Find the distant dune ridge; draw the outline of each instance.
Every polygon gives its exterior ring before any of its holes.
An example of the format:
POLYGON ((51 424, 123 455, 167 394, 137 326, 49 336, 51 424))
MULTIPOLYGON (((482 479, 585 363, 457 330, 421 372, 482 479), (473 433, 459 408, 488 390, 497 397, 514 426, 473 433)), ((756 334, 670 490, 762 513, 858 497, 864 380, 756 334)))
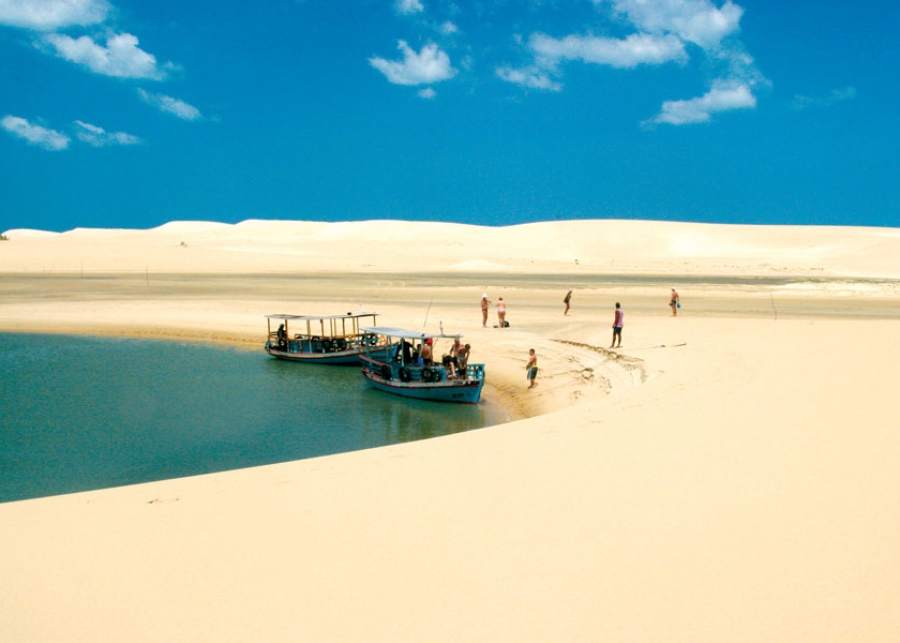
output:
POLYGON ((824 276, 891 277, 896 271, 895 257, 900 256, 900 229, 886 228, 803 226, 766 226, 611 220, 579 220, 537 223, 503 227, 403 221, 321 222, 248 220, 237 224, 206 222, 172 222, 150 230, 108 230, 79 228, 62 234, 16 229, 4 233, 15 242, 3 247, 0 263, 1 270, 182 270, 194 263, 211 272, 266 272, 309 268, 346 271, 389 271, 405 269, 467 271, 537 271, 548 269, 586 273, 601 272, 770 275, 781 272, 824 276), (53 242, 53 254, 31 252, 30 242, 53 242))
MULTIPOLYGON (((265 641, 516 642, 559 641, 735 643, 818 641, 866 643, 900 640, 897 616, 900 593, 900 434, 894 402, 900 367, 900 230, 893 228, 786 227, 630 221, 562 221, 497 228, 443 223, 380 221, 334 223, 249 220, 241 223, 173 222, 151 230, 8 231, 0 246, 0 332, 59 332, 226 343, 262 352, 268 313, 332 314, 371 308, 385 325, 460 332, 472 347, 470 362, 486 364, 485 402, 506 408, 512 421, 476 431, 332 457, 0 505, 0 638, 5 643, 44 641, 265 641), (622 349, 609 350, 615 302, 625 310, 622 349), (525 366, 529 347, 538 355, 537 389, 526 390, 525 366), (494 328, 499 297, 508 304, 509 328, 494 328), (672 287, 682 296, 677 318, 669 306, 672 287), (482 327, 481 294, 490 299, 487 327, 482 327), (561 301, 573 289, 569 315, 561 301)), ((296 391, 296 431, 303 428, 303 364, 283 384, 296 391)), ((268 412, 264 394, 256 412, 268 412)))

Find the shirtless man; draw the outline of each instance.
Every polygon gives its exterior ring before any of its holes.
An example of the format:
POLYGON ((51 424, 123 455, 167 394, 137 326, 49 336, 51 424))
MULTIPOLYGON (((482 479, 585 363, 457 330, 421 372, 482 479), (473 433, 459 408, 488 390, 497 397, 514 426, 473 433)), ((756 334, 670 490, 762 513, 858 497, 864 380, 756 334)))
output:
POLYGON ((459 338, 456 337, 450 349, 449 355, 449 359, 447 359, 447 363, 448 377, 452 378, 456 378, 458 374, 459 364, 459 356, 462 346, 459 338))
POLYGON ((422 346, 421 350, 420 355, 423 361, 423 365, 428 366, 433 366, 433 352, 432 348, 433 340, 432 338, 427 338, 422 346))
POLYGON ((467 366, 470 350, 470 344, 466 344, 461 348, 460 348, 457 354, 458 368, 458 376, 462 378, 467 378, 467 366))
POLYGON ((527 379, 529 382, 529 389, 533 388, 537 386, 536 377, 538 371, 536 354, 533 348, 529 350, 529 358, 526 367, 527 379))
POLYGON ((671 291, 670 308, 671 306, 673 316, 677 316, 677 310, 679 306, 680 302, 679 296, 675 288, 672 288, 671 291))

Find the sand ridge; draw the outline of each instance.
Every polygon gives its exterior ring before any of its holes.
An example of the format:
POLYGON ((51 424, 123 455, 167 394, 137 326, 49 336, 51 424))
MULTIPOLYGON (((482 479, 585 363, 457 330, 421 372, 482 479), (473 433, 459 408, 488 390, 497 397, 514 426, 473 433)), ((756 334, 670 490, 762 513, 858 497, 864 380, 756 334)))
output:
POLYGON ((843 228, 820 226, 766 226, 608 220, 560 221, 501 227, 395 221, 373 221, 336 223, 250 220, 235 224, 204 222, 174 222, 149 230, 120 230, 78 229, 49 236, 29 230, 10 230, 5 233, 13 243, 0 247, 0 271, 116 271, 181 272, 193 268, 208 272, 269 272, 307 270, 347 271, 390 271, 399 265, 426 272, 491 269, 495 273, 565 271, 584 273, 766 275, 790 273, 818 276, 894 277, 896 268, 891 258, 900 246, 900 233, 894 228, 843 228), (32 244, 48 244, 49 252, 33 252, 32 244))

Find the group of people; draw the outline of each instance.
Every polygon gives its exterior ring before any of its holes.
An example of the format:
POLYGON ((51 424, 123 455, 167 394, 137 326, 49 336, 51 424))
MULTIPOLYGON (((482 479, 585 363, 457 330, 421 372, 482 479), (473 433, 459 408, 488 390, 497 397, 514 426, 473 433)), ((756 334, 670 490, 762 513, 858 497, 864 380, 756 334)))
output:
MULTIPOLYGON (((612 342, 609 348, 616 348, 621 347, 622 335, 624 324, 624 311, 621 306, 620 302, 616 302, 612 327, 612 342)), ((529 351, 529 356, 526 366, 526 375, 529 382, 529 390, 537 385, 536 378, 538 370, 536 351, 532 347, 529 351)), ((497 304, 498 319, 500 328, 508 327, 506 320, 506 304, 501 296, 497 304)), ((669 304, 673 316, 677 316, 678 309, 681 307, 680 298, 674 286, 671 290, 669 304)), ((486 328, 489 314, 489 309, 491 302, 485 292, 481 299, 481 304, 483 327, 486 328)), ((570 309, 573 290, 569 290, 564 297, 564 315, 568 315, 570 309)))
POLYGON ((471 348, 470 344, 462 345, 459 337, 456 337, 451 347, 448 355, 444 357, 443 364, 447 371, 448 377, 452 379, 460 376, 464 377, 467 372, 469 355, 471 348))
MULTIPOLYGON (((505 328, 509 326, 506 320, 506 304, 502 297, 500 297, 496 305, 498 320, 498 326, 494 327, 505 328)), ((486 328, 489 314, 489 307, 492 302, 485 292, 482 296, 481 301, 481 305, 483 328, 486 328)))
MULTIPOLYGON (((464 377, 467 372, 471 345, 469 344, 462 345, 459 337, 456 337, 450 349, 449 354, 444 356, 442 360, 442 364, 445 368, 449 379, 454 379, 460 377, 464 377)), ((419 361, 420 365, 425 366, 434 366, 434 360, 433 347, 434 339, 429 337, 424 342, 419 349, 417 357, 413 357, 412 361, 419 361)), ((409 361, 404 355, 404 360, 409 361)))

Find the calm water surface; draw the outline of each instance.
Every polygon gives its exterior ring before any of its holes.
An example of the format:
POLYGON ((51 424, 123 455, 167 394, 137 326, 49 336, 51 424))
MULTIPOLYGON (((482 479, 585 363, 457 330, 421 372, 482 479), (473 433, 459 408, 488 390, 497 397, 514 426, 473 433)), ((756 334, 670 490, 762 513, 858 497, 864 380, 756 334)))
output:
POLYGON ((262 352, 183 343, 65 336, 0 333, 0 502, 172 478, 301 459, 445 435, 507 421, 504 410, 484 400, 479 406, 420 402, 377 392, 364 381, 358 368, 287 363, 269 358, 262 352))

